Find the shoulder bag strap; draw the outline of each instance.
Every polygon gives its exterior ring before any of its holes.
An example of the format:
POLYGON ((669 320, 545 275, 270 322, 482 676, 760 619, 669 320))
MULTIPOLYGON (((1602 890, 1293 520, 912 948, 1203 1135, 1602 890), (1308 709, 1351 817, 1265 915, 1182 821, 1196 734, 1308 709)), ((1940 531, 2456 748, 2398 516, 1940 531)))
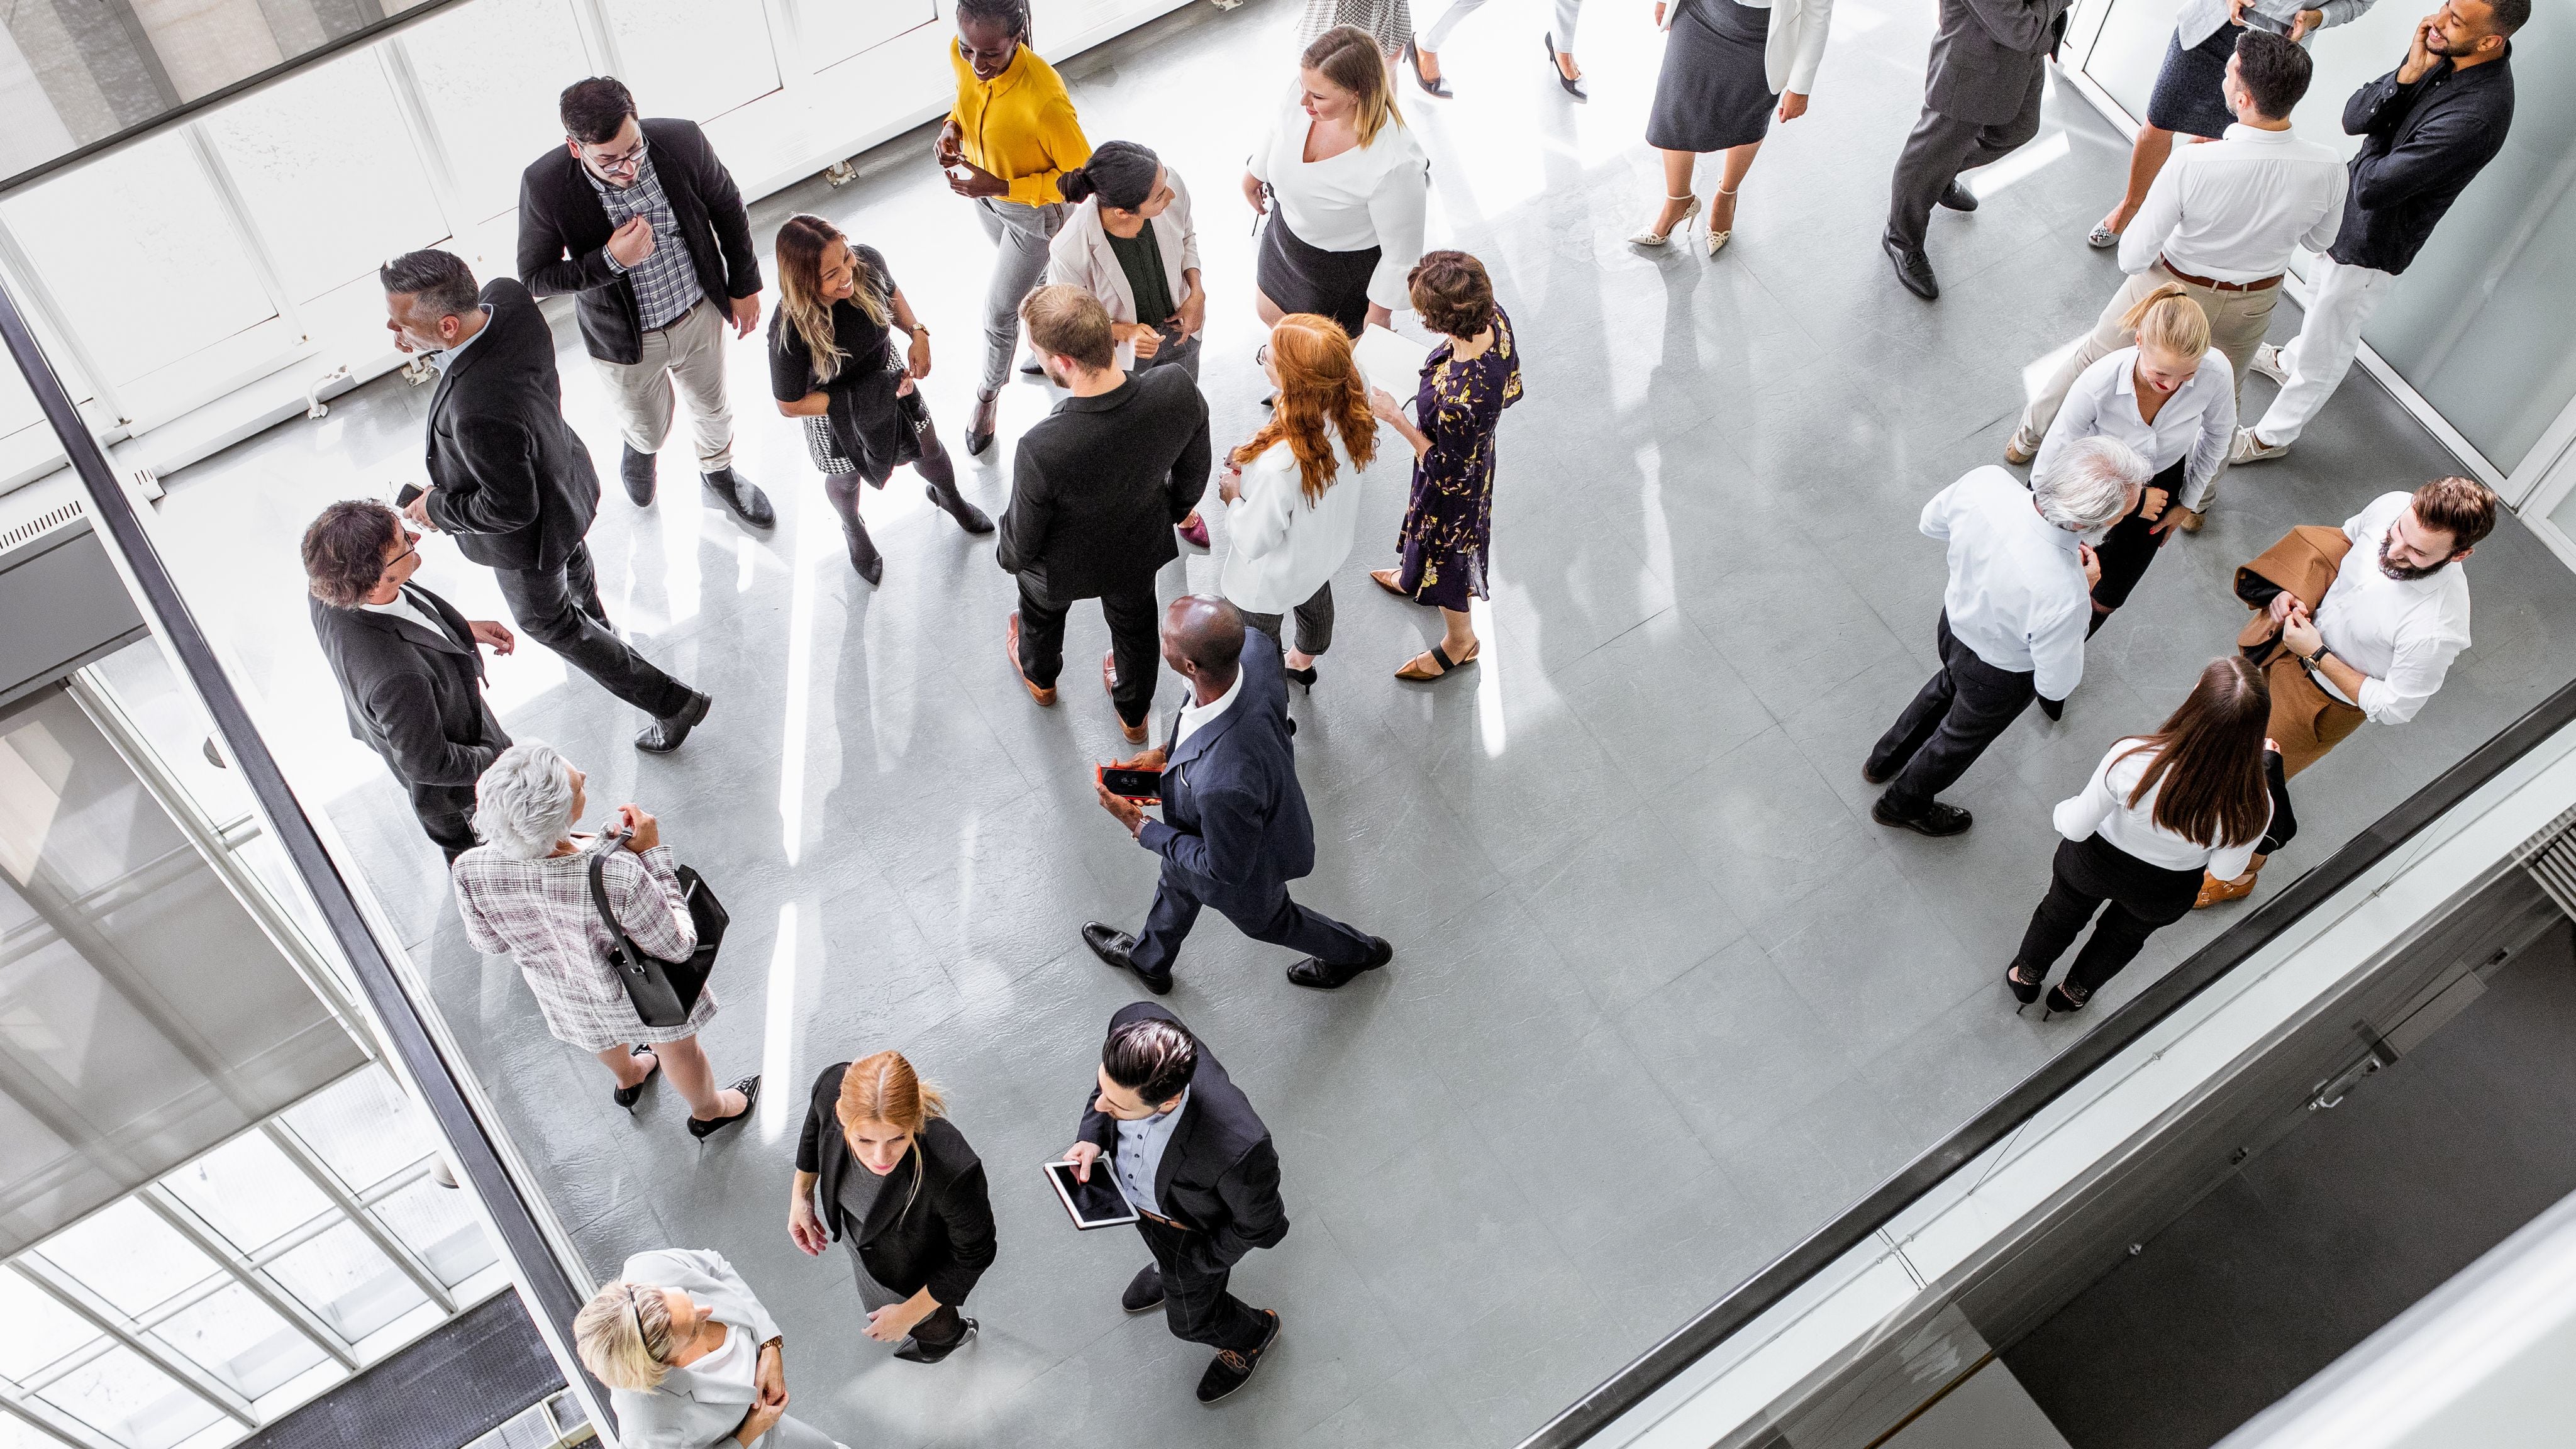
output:
POLYGON ((646 957, 634 943, 612 908, 604 885, 604 864, 609 854, 621 846, 626 837, 623 833, 603 831, 589 861, 587 875, 590 894, 596 911, 612 937, 612 951, 622 957, 617 963, 623 971, 643 971, 646 957))

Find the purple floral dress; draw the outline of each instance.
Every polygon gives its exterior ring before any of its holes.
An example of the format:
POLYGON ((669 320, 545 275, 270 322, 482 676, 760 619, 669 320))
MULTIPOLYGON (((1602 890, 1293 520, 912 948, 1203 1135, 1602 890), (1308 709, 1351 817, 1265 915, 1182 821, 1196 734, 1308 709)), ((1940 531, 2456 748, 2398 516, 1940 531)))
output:
POLYGON ((1452 359, 1453 342, 1445 339, 1426 358, 1415 403, 1417 425, 1433 446, 1416 461, 1409 505, 1399 531, 1398 586, 1418 602, 1464 612, 1471 598, 1487 598, 1496 432, 1502 410, 1522 397, 1523 387, 1511 323, 1498 307, 1494 316, 1495 341, 1480 355, 1464 362, 1452 359))

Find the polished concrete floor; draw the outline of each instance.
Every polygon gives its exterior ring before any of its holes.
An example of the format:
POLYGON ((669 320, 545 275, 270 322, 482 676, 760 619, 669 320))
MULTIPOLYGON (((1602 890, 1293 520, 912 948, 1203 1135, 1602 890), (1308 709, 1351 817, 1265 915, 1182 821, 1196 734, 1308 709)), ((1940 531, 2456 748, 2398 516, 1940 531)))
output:
MULTIPOLYGON (((734 912, 707 1045, 726 1074, 768 1073, 757 1124, 701 1148, 666 1086, 629 1120, 593 1062, 546 1037, 516 970, 465 945, 433 853, 374 759, 348 741, 300 599, 293 540, 320 503, 418 476, 424 394, 391 378, 176 478, 161 509, 175 566, 258 693, 302 786, 347 838, 594 1272, 662 1243, 720 1248, 786 1325, 797 1411, 856 1446, 1510 1444, 1960 1123, 2099 1019, 2017 1019, 1996 978, 2047 878, 2049 813, 2116 736, 2152 727, 2239 626, 2227 575, 2292 523, 2325 523, 2457 465, 2359 373, 2288 460, 2231 476, 2206 531, 2176 544, 2103 635, 2062 725, 2027 715, 1953 793, 1981 823, 1940 843, 1872 825, 1861 755, 1928 671, 1944 564, 1914 522, 1927 495, 2001 450, 2028 366, 2087 327, 2118 274, 2082 237, 2120 177, 2126 146, 2064 87, 2035 146, 1987 178, 1982 210, 1934 217, 1937 306, 1901 292, 1876 246, 1889 167, 1918 104, 1928 7, 1844 0, 1811 114, 1776 133, 1723 255, 1629 248, 1661 185, 1640 133, 1659 51, 1641 5, 1586 16, 1587 108, 1549 83, 1531 15, 1483 14, 1445 52, 1459 100, 1405 102, 1436 160, 1434 237, 1484 257, 1521 331, 1528 393, 1501 430, 1495 578, 1483 663, 1435 687, 1390 678, 1437 625, 1364 581, 1391 553, 1400 493, 1373 494, 1319 688, 1295 702, 1301 770, 1323 841, 1302 898, 1394 941, 1393 967, 1330 997, 1288 987, 1283 956, 1206 917, 1168 1001, 1224 1058, 1278 1136, 1293 1232, 1238 1272, 1238 1292, 1285 1315, 1285 1337, 1252 1386, 1211 1414, 1189 1396, 1205 1354, 1115 1307, 1140 1245, 1069 1228, 1036 1169, 1069 1144, 1106 1016, 1138 992, 1082 950, 1081 922, 1141 918, 1155 869, 1090 799, 1089 766, 1122 748, 1085 664, 1106 645, 1096 611, 1077 610, 1060 706, 1035 709, 1001 655, 1010 580, 902 480, 866 501, 888 564, 876 591, 853 578, 794 425, 768 412, 758 345, 735 348, 744 467, 780 504, 776 533, 754 538, 693 496, 682 456, 650 513, 611 493, 593 535, 613 613, 651 655, 716 696, 714 717, 674 758, 638 756, 632 714, 534 648, 494 666, 495 692, 514 735, 553 741, 592 773, 594 800, 643 802, 734 912), (970 1301, 982 1341, 937 1370, 894 1362, 861 1338, 845 1263, 802 1259, 784 1233, 790 1152, 817 1068, 891 1045, 941 1082, 993 1179, 1002 1257, 970 1301)), ((1234 177, 1287 71, 1296 5, 1262 0, 1227 13, 1195 6, 1066 66, 1091 135, 1147 141, 1194 182, 1213 306, 1205 385, 1222 435, 1257 424, 1249 237, 1234 177)), ((2477 643, 2416 723, 2364 731, 2300 784, 2304 838, 2275 865, 2275 889, 2576 672, 2576 589, 2559 561, 2510 521, 2473 561, 2477 643)), ((884 249, 939 342, 929 397, 952 442, 968 407, 986 243, 929 163, 927 130, 870 155, 846 190, 812 183, 756 207, 761 234, 810 207, 884 249)), ((1043 386, 1011 388, 1001 449, 966 470, 969 495, 1000 511, 1012 435, 1047 409, 1043 386)), ((567 403, 605 468, 618 442, 565 318, 567 403)), ((2229 923, 2224 911, 2167 929, 2106 996, 2115 1003, 2229 923)), ((485 616, 500 612, 490 578, 433 541, 424 578, 485 616)), ((1213 588, 1225 541, 1167 570, 1165 591, 1213 588)))

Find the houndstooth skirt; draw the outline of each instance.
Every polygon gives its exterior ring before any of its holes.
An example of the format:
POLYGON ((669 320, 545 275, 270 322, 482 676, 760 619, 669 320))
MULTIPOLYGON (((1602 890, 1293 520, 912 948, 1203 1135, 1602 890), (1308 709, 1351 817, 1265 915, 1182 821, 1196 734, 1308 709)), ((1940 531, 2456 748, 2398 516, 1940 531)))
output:
POLYGON ((1394 55, 1413 39, 1414 27, 1408 0, 1307 0, 1297 35, 1300 51, 1329 29, 1344 25, 1355 26, 1370 33, 1384 54, 1394 55))
POLYGON ((838 444, 827 418, 822 416, 806 416, 802 420, 810 458, 817 470, 825 474, 854 474, 861 471, 859 465, 845 456, 838 444))

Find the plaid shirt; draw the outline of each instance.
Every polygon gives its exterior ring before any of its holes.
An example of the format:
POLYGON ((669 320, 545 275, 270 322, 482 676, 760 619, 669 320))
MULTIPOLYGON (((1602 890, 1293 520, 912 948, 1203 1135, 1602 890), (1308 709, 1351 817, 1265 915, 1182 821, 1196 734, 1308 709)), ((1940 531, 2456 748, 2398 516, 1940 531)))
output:
POLYGON ((654 251, 631 269, 622 266, 612 254, 607 261, 612 270, 630 277, 640 313, 639 328, 649 331, 667 326, 685 314, 705 294, 694 269, 692 256, 640 137, 638 175, 632 184, 622 188, 608 185, 586 166, 579 168, 599 194, 612 229, 639 215, 645 217, 653 235, 654 251))
MULTIPOLYGON (((487 844, 465 852, 452 867, 453 884, 468 939, 480 953, 513 957, 536 999, 550 1035, 593 1053, 628 1043, 666 1041, 691 1035, 713 1016, 717 1004, 712 990, 703 991, 684 1027, 658 1028, 643 1025, 608 958, 612 940, 589 895, 588 874, 592 851, 523 861, 487 844)), ((637 947, 657 959, 682 960, 696 947, 694 925, 683 902, 670 847, 661 844, 639 855, 620 848, 608 855, 603 880, 611 909, 637 947)))

